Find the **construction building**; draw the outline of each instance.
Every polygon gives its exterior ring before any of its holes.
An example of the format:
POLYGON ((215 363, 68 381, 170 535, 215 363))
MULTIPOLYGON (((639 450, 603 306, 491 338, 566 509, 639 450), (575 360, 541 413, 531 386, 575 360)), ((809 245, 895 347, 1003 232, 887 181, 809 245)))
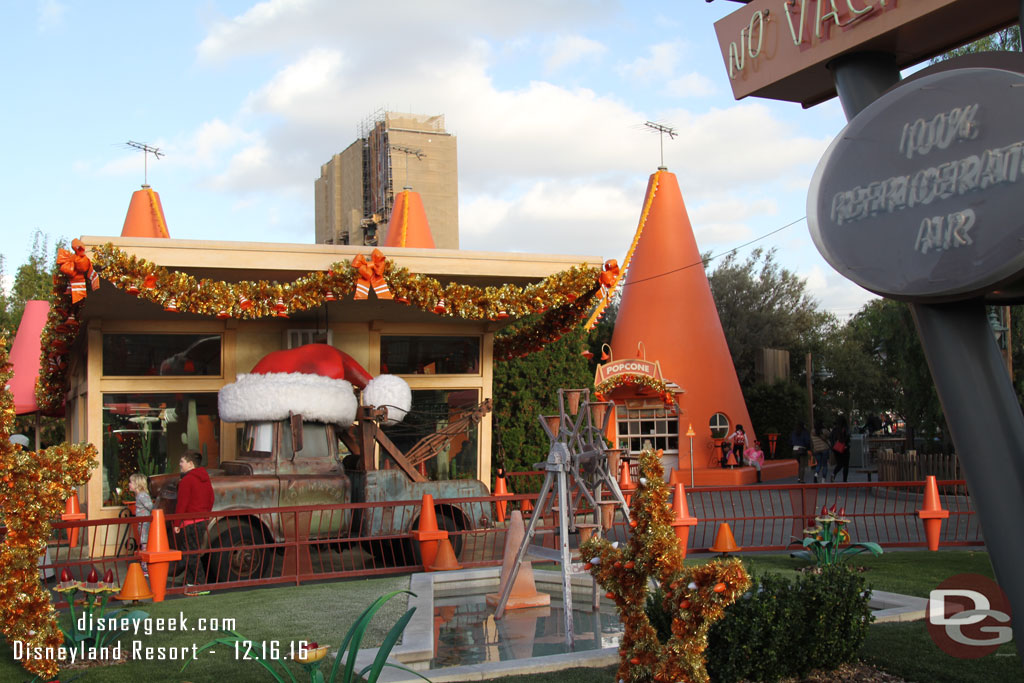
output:
POLYGON ((443 249, 459 249, 457 148, 456 137, 445 130, 444 117, 380 111, 368 118, 360 127, 359 138, 321 167, 321 177, 315 181, 315 240, 321 244, 375 245, 384 243, 397 193, 407 188, 417 191, 421 196, 436 247, 443 249))

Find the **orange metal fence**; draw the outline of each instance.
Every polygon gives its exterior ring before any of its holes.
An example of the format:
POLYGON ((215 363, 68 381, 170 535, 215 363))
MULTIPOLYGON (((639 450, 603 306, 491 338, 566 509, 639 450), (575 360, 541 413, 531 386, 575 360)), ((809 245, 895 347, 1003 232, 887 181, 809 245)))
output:
MULTIPOLYGON (((172 567, 168 594, 183 592, 187 583, 201 588, 225 588, 401 573, 422 570, 419 549, 408 530, 415 529, 420 513, 420 501, 307 506, 210 513, 209 531, 200 550, 182 548, 182 537, 167 529, 171 546, 184 550, 183 560, 172 567)), ((916 513, 923 500, 923 482, 870 483, 696 488, 688 491, 689 512, 699 520, 690 535, 689 552, 707 552, 721 523, 728 522, 740 547, 749 551, 783 551, 792 547, 822 507, 844 508, 853 541, 876 541, 886 547, 925 547, 924 531, 916 513)), ((129 562, 137 561, 139 526, 152 518, 120 517, 111 519, 55 523, 49 549, 49 568, 69 570, 75 579, 83 580, 93 567, 102 576, 110 569, 120 583, 129 562)), ((435 501, 439 527, 446 528, 459 561, 465 567, 495 566, 502 562, 507 524, 496 520, 496 503, 505 503, 509 510, 522 507, 526 501, 536 505, 536 493, 435 501)), ((942 529, 942 546, 983 546, 981 528, 961 481, 939 481, 942 505, 951 512, 942 529)), ((541 521, 538 542, 553 548, 557 540, 555 519, 549 514, 541 521)), ((630 529, 619 512, 606 535, 614 540, 627 540, 630 529)), ((168 528, 185 516, 167 515, 168 528)), ((514 491, 521 480, 510 477, 514 491)))

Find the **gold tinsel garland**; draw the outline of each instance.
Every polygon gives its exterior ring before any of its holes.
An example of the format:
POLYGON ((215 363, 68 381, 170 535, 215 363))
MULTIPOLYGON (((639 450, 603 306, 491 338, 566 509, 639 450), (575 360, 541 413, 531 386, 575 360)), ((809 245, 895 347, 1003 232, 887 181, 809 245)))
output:
POLYGON ((612 376, 594 387, 598 399, 604 401, 609 394, 616 389, 629 384, 649 388, 658 393, 665 404, 669 406, 675 406, 675 397, 665 381, 646 375, 628 373, 612 376))
MULTIPOLYGON (((27 451, 9 441, 15 414, 12 393, 5 388, 12 375, 4 344, 0 341, 0 410, 0 508, 7 530, 0 551, 0 627, 9 642, 22 641, 26 648, 58 648, 64 642, 49 595, 40 585, 37 561, 44 552, 51 532, 50 520, 64 512, 66 501, 75 488, 88 481, 90 469, 96 465, 97 453, 93 446, 64 444, 36 452, 27 451)), ((49 680, 58 674, 59 665, 56 660, 41 658, 22 661, 22 666, 30 672, 49 680)))
MULTIPOLYGON (((495 359, 506 360, 531 353, 560 338, 583 319, 597 294, 599 269, 584 264, 552 275, 537 283, 524 286, 479 287, 454 283, 444 284, 428 276, 414 274, 385 258, 383 279, 396 301, 445 317, 473 320, 515 320, 539 314, 539 320, 497 337, 495 344, 495 359)), ((361 276, 358 268, 349 260, 334 263, 325 271, 314 271, 285 284, 263 281, 230 282, 199 279, 180 271, 174 271, 128 254, 109 243, 93 249, 92 264, 102 279, 122 290, 163 307, 167 311, 191 313, 221 318, 256 319, 268 317, 287 317, 290 312, 306 310, 352 295, 361 276)), ((43 414, 60 414, 67 385, 67 353, 76 338, 79 324, 74 314, 78 306, 71 303, 66 275, 55 271, 50 313, 42 337, 43 359, 35 396, 43 414)))
POLYGON ((628 683, 669 682, 683 681, 704 683, 708 681, 705 656, 710 626, 724 616, 724 610, 750 587, 750 579, 739 560, 714 561, 700 566, 686 568, 672 524, 673 514, 668 502, 668 488, 662 478, 661 451, 645 450, 640 457, 641 477, 638 490, 632 497, 631 518, 632 533, 627 545, 620 547, 602 538, 591 539, 580 547, 581 556, 590 559, 586 566, 617 606, 625 631, 620 647, 620 665, 615 679, 628 683), (662 644, 645 611, 648 580, 654 576, 664 592, 664 609, 672 615, 671 638, 662 644))

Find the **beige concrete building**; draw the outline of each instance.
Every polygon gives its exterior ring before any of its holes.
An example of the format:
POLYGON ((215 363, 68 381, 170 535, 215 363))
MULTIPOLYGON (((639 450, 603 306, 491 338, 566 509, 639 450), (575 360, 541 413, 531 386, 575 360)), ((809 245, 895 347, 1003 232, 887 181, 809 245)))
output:
POLYGON ((363 125, 359 138, 321 167, 321 177, 315 181, 315 238, 317 243, 363 245, 383 243, 396 193, 408 187, 421 194, 436 247, 443 249, 459 249, 457 144, 456 137, 445 130, 444 117, 380 111, 363 125))

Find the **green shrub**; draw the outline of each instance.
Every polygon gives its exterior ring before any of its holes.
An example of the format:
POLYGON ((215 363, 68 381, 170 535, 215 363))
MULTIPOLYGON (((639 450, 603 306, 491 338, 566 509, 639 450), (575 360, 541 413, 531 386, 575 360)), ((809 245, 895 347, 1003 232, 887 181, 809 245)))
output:
MULTIPOLYGON (((710 627, 707 654, 707 671, 713 681, 724 683, 746 680, 770 682, 793 676, 804 676, 813 669, 831 670, 855 657, 865 639, 871 616, 863 577, 845 567, 827 567, 820 573, 797 577, 796 581, 770 574, 753 578, 755 587, 727 609, 725 618, 710 627)), ((661 607, 661 596, 656 591, 647 597, 647 612, 662 641, 666 640, 670 632, 670 620, 661 607)))

